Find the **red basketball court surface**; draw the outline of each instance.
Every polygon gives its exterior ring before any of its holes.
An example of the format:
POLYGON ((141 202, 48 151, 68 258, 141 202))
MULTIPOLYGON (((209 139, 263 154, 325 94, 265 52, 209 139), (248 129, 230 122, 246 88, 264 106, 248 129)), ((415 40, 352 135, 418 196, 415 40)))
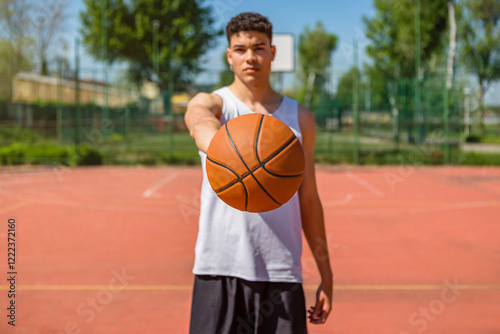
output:
MULTIPOLYGON (((190 313, 192 276, 201 180, 200 167, 103 167, 95 168, 17 167, 0 169, 0 320, 0 333, 58 334, 65 333, 187 333, 190 313), (15 219, 15 327, 9 325, 10 288, 8 261, 8 219, 15 219)), ((401 166, 388 168, 368 167, 317 167, 317 177, 320 195, 324 206, 329 249, 335 276, 334 307, 327 324, 309 326, 309 333, 401 334, 416 333, 477 333, 492 334, 500 331, 500 168, 424 167, 401 166)), ((303 272, 307 304, 312 306, 319 279, 311 253, 304 241, 303 272)))

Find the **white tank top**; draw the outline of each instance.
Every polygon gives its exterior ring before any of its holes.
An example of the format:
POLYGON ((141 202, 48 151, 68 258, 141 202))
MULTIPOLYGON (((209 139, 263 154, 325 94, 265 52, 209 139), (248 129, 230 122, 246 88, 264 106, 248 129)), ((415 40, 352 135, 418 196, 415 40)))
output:
MULTIPOLYGON (((197 275, 218 275, 238 277, 249 281, 302 282, 301 262, 302 242, 300 210, 298 192, 287 203, 272 211, 261 213, 253 213, 240 211, 231 207, 218 198, 208 182, 206 171, 206 154, 200 151, 203 173, 203 177, 201 193, 201 204, 198 236, 195 249, 195 260, 193 273, 197 275)), ((222 125, 238 116, 254 112, 246 105, 228 88, 224 87, 213 92, 221 97, 223 102, 222 113, 220 118, 222 125)), ((298 117, 298 106, 297 102, 285 96, 280 106, 272 115, 287 124, 302 143, 298 117)))

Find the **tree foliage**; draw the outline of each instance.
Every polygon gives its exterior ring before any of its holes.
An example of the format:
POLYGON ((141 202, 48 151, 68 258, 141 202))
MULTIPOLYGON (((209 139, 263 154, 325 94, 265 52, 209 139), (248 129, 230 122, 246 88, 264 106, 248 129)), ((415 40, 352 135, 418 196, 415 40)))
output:
POLYGON ((370 66, 366 65, 363 71, 366 77, 369 81, 369 87, 366 88, 370 90, 371 101, 370 102, 372 110, 381 111, 389 105, 388 97, 389 98, 388 90, 389 88, 387 80, 384 77, 383 73, 377 66, 371 65, 370 66))
POLYGON ((483 121, 484 117, 483 99, 491 83, 500 78, 500 2, 497 0, 466 0, 463 6, 462 14, 459 25, 460 47, 460 56, 468 68, 476 75, 479 84, 477 95, 480 114, 480 122, 481 130, 485 133, 485 129, 483 121))
POLYGON ((300 67, 304 73, 308 73, 312 72, 321 73, 328 68, 331 62, 331 54, 336 48, 338 38, 335 34, 331 34, 325 31, 324 25, 320 22, 317 22, 315 28, 311 30, 307 25, 304 31, 299 37, 299 43, 298 48, 300 67))
POLYGON ((39 71, 41 75, 48 75, 51 52, 57 42, 63 40, 61 35, 64 30, 64 27, 68 18, 67 9, 68 1, 59 1, 39 2, 35 1, 33 7, 33 17, 32 21, 33 36, 35 39, 36 53, 39 60, 39 71))
POLYGON ((34 66, 32 59, 34 50, 34 40, 30 37, 29 30, 31 20, 30 15, 30 5, 27 1, 21 0, 0 0, 0 77, 2 80, 0 83, 0 99, 10 100, 12 96, 12 81, 17 72, 31 70, 34 66))
MULTIPOLYGON (((374 65, 390 86, 395 87, 399 86, 397 82, 403 80, 417 81, 412 88, 416 93, 420 89, 425 75, 436 69, 436 60, 443 59, 443 46, 445 45, 448 19, 448 1, 421 0, 374 0, 375 14, 372 18, 363 17, 366 29, 366 35, 370 43, 367 47, 367 53, 374 61, 374 65), (420 62, 419 73, 415 73, 420 62), (420 15, 416 14, 419 7, 420 15), (418 17, 420 24, 416 24, 418 17)), ((413 122, 417 102, 413 97, 418 94, 407 94, 403 100, 399 102, 394 94, 397 89, 386 89, 387 97, 394 115, 398 115, 398 109, 403 108, 408 126, 408 142, 414 142, 413 133, 413 122)), ((420 106, 419 114, 420 140, 425 140, 423 128, 423 113, 420 106)))
POLYGON ((301 93, 299 93, 299 100, 303 101, 308 106, 316 104, 324 92, 324 85, 326 81, 326 72, 331 62, 331 56, 336 48, 338 39, 336 35, 328 33, 321 22, 317 22, 315 28, 311 30, 307 25, 304 32, 299 35, 298 55, 298 59, 300 66, 301 75, 303 83, 301 93))
MULTIPOLYGON (((364 17, 367 38, 371 41, 367 48, 367 53, 388 76, 415 76, 416 42, 415 16, 416 12, 415 0, 374 0, 375 16, 371 18, 364 17)), ((441 52, 447 27, 447 1, 421 0, 420 29, 420 40, 421 58, 424 65, 437 53, 441 52)))
POLYGON ((144 80, 157 81, 162 88, 166 88, 170 75, 175 82, 177 88, 189 83, 194 75, 200 68, 200 58, 212 46, 215 39, 221 32, 212 28, 214 20, 210 8, 201 6, 200 1, 194 0, 107 0, 102 1, 90 0, 85 0, 86 9, 81 13, 83 44, 92 56, 102 61, 107 61, 111 64, 118 62, 126 62, 129 66, 129 74, 133 81, 138 83, 144 80), (159 77, 155 72, 153 60, 153 36, 156 32, 154 26, 157 21, 159 77), (103 44, 102 3, 108 4, 105 9, 107 42, 107 55, 104 51, 103 44))
POLYGON ((224 66, 224 70, 219 73, 219 80, 218 84, 216 88, 220 88, 229 85, 233 82, 234 78, 234 73, 231 68, 231 67, 228 62, 226 50, 224 50, 224 51, 221 55, 224 66))
POLYGON ((338 103, 339 109, 344 110, 352 110, 353 100, 354 79, 357 74, 359 77, 359 70, 354 67, 352 67, 349 71, 345 72, 339 79, 338 87, 336 95, 336 99, 338 103))

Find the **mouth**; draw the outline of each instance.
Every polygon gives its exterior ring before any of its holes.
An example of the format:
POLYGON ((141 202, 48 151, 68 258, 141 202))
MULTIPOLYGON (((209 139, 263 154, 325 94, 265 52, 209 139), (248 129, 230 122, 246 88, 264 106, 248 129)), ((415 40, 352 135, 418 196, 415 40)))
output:
POLYGON ((244 72, 249 73, 254 73, 260 70, 258 69, 260 68, 254 67, 249 67, 245 69, 244 68, 244 72))

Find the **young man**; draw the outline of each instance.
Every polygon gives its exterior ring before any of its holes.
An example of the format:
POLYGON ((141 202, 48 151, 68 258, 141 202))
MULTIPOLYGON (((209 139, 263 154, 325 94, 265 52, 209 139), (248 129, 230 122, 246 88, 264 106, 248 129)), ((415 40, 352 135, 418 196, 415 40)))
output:
POLYGON ((185 117, 186 124, 200 151, 203 173, 199 230, 195 253, 194 273, 195 277, 192 306, 190 333, 307 333, 305 304, 300 263, 302 230, 312 251, 322 280, 317 290, 315 305, 308 310, 310 323, 320 324, 325 322, 331 310, 333 283, 333 276, 329 259, 322 207, 316 187, 313 152, 315 140, 315 123, 313 114, 303 106, 273 90, 269 81, 271 67, 276 51, 272 44, 272 26, 267 18, 255 13, 243 13, 231 19, 226 28, 228 41, 227 58, 234 72, 234 83, 209 94, 200 92, 189 103, 185 117), (268 114, 285 122, 301 141, 304 150, 306 165, 303 181, 298 191, 291 200, 279 208, 266 213, 252 213, 240 211, 229 206, 217 197, 208 183, 205 167, 206 152, 212 138, 221 126, 233 118, 248 113, 268 114))

